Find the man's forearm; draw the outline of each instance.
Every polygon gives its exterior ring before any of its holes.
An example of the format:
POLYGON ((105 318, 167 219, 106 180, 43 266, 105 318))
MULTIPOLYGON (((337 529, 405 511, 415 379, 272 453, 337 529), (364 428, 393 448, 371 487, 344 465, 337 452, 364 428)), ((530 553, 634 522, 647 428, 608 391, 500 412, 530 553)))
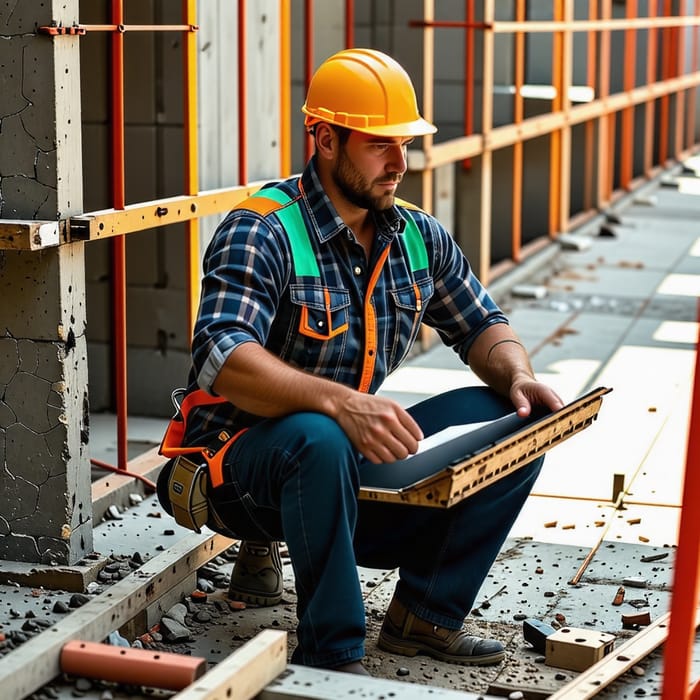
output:
POLYGON ((313 411, 336 417, 341 404, 353 390, 344 386, 295 368, 276 357, 259 345, 251 342, 241 345, 230 354, 213 385, 213 389, 240 409, 262 417, 275 417, 301 411, 313 411))
POLYGON ((494 324, 480 334, 470 349, 468 360, 470 366, 480 379, 504 396, 508 396, 513 383, 519 379, 534 379, 534 373, 527 352, 510 326, 506 324, 494 324))

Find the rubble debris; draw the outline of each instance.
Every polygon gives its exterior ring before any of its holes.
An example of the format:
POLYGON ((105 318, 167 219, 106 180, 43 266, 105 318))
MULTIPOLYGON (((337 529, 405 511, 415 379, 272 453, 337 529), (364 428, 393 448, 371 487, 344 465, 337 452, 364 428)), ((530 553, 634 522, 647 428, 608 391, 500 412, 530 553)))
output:
POLYGON ((652 623, 650 613, 647 609, 647 611, 640 613, 623 614, 621 617, 623 628, 628 629, 640 626, 647 626, 652 623))
POLYGON ((650 555, 646 555, 641 557, 640 561, 646 563, 659 561, 668 557, 670 553, 666 552, 650 555))
POLYGON ((579 628, 565 627, 546 637, 545 665, 576 671, 582 671, 588 668, 611 652, 613 648, 615 637, 611 634, 579 628))
POLYGON ((615 595, 614 599, 612 603, 613 606, 617 606, 621 605, 624 600, 625 590, 623 586, 619 586, 617 591, 615 595))

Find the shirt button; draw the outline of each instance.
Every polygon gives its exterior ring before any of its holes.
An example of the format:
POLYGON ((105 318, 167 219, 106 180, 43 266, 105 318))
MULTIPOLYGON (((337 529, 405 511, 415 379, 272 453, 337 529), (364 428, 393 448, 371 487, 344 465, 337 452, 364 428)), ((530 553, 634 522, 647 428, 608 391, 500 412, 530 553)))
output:
POLYGON ((355 266, 354 269, 354 274, 357 276, 361 275, 363 272, 362 268, 359 266, 355 266))
POLYGON ((323 328, 324 324, 324 322, 323 320, 319 320, 317 323, 317 327, 322 328, 323 328))

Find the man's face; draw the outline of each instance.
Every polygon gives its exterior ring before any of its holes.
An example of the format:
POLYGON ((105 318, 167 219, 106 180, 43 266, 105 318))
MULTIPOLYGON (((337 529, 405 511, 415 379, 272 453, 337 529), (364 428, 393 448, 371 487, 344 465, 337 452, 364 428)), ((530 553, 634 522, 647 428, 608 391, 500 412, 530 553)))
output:
POLYGON ((379 210, 387 209, 393 205, 396 189, 406 170, 406 149, 412 138, 370 136, 359 132, 351 132, 347 142, 339 147, 338 154, 332 170, 332 176, 336 185, 347 200, 359 208, 379 210))

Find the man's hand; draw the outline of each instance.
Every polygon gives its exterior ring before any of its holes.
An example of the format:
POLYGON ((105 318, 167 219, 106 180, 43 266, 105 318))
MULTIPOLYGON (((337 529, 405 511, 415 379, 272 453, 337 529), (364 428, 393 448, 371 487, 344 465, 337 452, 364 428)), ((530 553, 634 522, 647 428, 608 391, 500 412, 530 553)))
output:
POLYGON ((524 379, 513 383, 510 390, 510 399, 516 409, 517 413, 520 417, 526 417, 530 415, 533 406, 538 405, 542 405, 548 407, 552 412, 560 409, 565 405, 562 400, 551 387, 536 380, 529 378, 524 379))
POLYGON ((365 458, 375 464, 394 461, 405 458, 410 454, 415 454, 418 448, 418 441, 424 438, 421 429, 412 417, 396 402, 387 398, 374 395, 353 392, 341 406, 336 419, 352 443, 365 458))

